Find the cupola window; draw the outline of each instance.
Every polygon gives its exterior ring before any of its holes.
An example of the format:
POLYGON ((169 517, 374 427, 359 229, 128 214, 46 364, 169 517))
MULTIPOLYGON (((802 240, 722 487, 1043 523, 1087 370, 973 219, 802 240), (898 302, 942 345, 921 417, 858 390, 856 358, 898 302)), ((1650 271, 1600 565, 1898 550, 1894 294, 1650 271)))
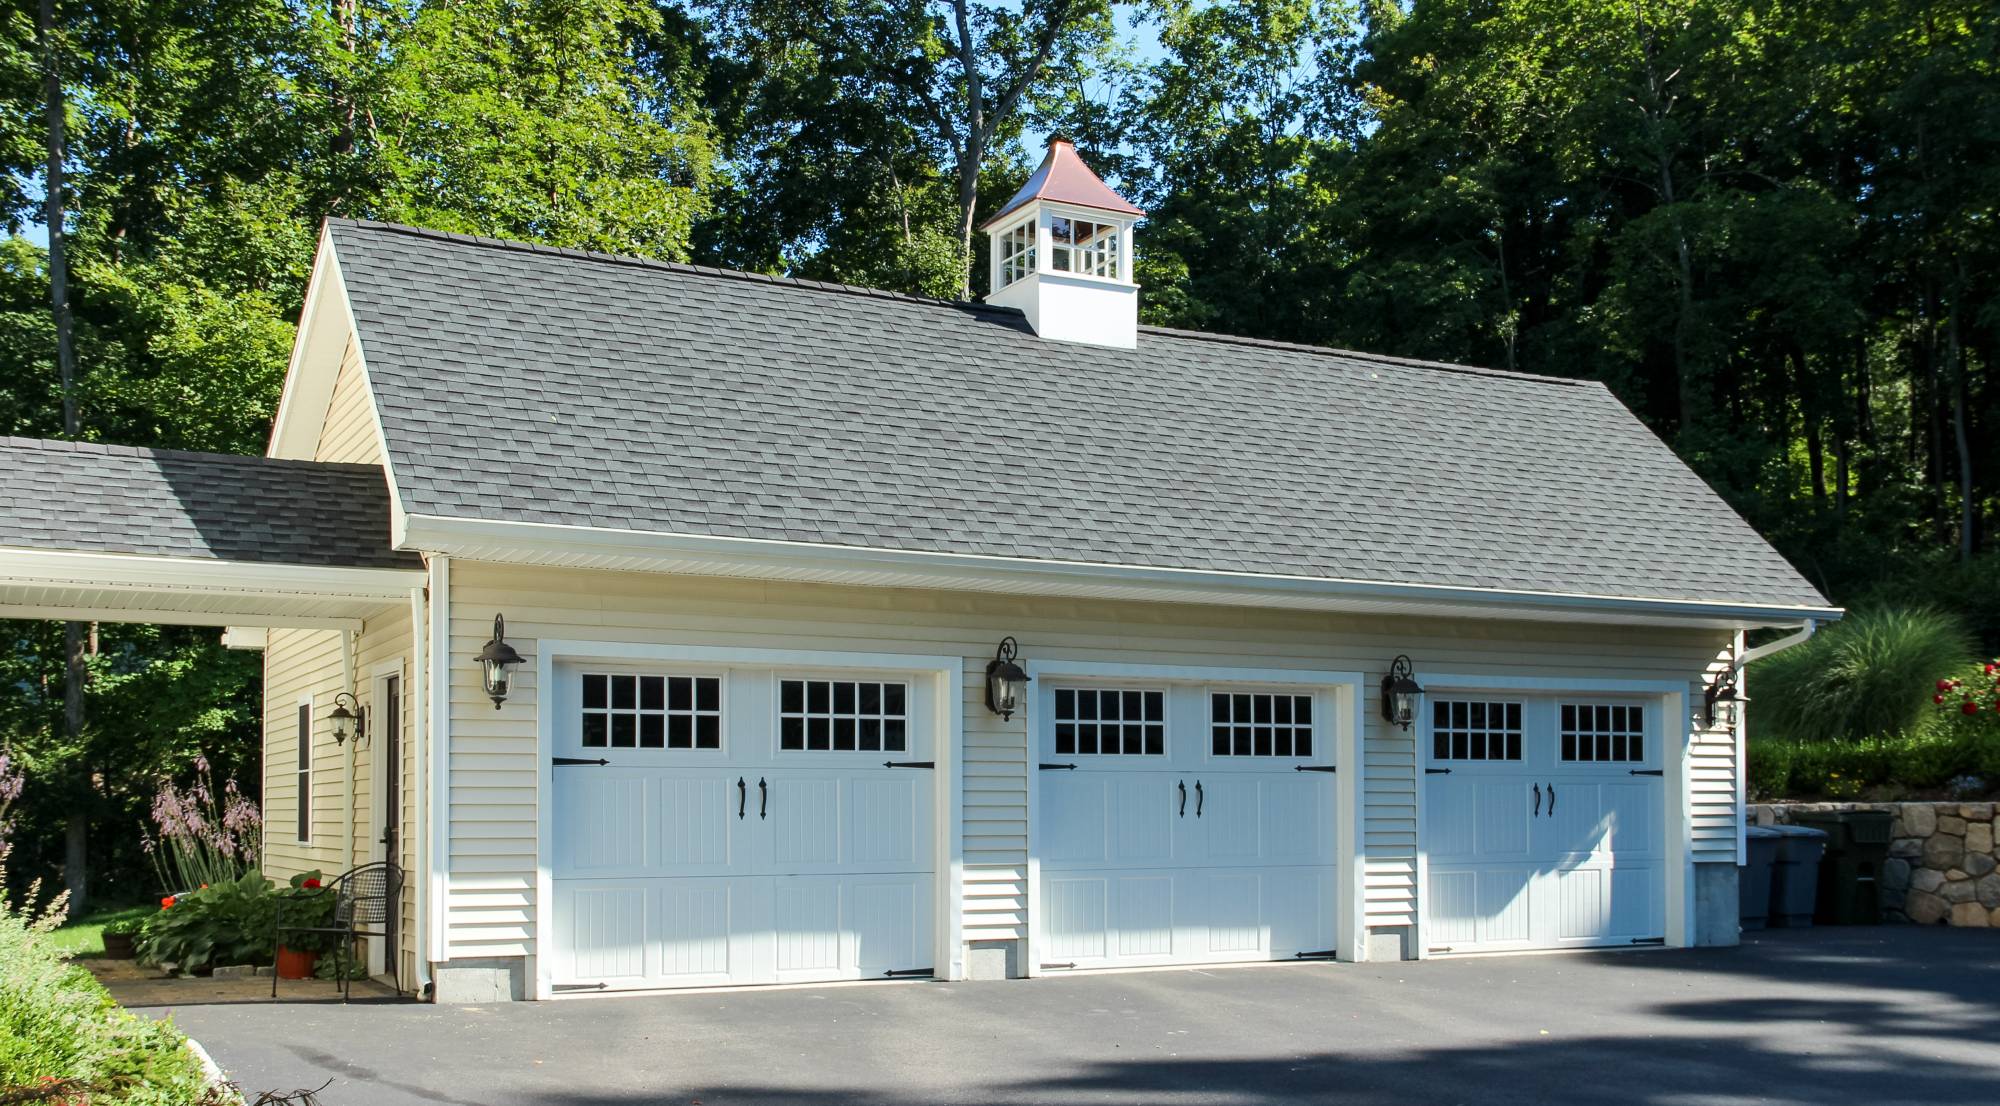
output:
POLYGON ((1051 221, 1053 246, 1051 264, 1052 270, 1077 273, 1119 280, 1119 227, 1114 224, 1054 216, 1051 221))
POLYGON ((1035 221, 1031 219, 1021 223, 1000 235, 1001 257, 1001 286, 1010 285, 1034 272, 1036 267, 1036 241, 1037 237, 1035 221))

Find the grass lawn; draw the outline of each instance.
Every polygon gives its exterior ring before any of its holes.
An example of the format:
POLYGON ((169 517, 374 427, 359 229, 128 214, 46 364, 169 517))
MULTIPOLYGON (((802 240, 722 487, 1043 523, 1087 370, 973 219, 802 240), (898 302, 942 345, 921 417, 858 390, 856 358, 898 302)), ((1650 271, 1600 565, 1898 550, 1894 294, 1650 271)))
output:
POLYGON ((143 918, 158 910, 157 903, 121 907, 102 907, 88 912, 80 918, 71 920, 53 932, 47 942, 62 954, 71 957, 100 957, 104 950, 102 932, 105 925, 118 920, 143 918))

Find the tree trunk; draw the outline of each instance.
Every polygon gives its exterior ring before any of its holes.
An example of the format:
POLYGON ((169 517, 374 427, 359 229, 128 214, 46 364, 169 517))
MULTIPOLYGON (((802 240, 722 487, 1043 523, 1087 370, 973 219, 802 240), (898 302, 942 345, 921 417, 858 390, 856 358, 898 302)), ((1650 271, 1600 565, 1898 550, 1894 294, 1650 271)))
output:
POLYGON ((1975 528, 1976 510, 1973 465, 1966 417, 1967 391, 1959 330, 1958 309, 1959 294, 1954 293, 1947 317, 1946 336, 1946 364, 1951 395, 1951 420, 1958 464, 1957 481, 1959 497, 1958 548, 1961 561, 1970 560, 1976 551, 1977 543, 1975 528))

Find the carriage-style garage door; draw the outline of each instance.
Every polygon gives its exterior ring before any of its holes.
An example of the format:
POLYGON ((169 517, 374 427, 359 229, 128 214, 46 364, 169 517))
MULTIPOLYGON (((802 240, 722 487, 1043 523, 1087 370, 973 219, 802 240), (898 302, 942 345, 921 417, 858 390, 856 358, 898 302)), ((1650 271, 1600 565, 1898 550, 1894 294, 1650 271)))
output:
POLYGON ((597 667, 557 669, 552 815, 555 981, 557 989, 627 989, 875 978, 930 969, 933 955, 935 837, 931 685, 928 680, 755 669, 597 667))
POLYGON ((1038 694, 1041 919, 1038 958, 1044 966, 1103 967, 1277 959, 1330 951, 1335 943, 1334 712, 1324 689, 1051 680, 1038 694))
POLYGON ((1659 707, 1635 701, 1433 694, 1422 740, 1426 759, 1423 825, 1428 874, 1426 945, 1434 952, 1467 952, 1635 944, 1660 940, 1665 935, 1663 820, 1659 707))

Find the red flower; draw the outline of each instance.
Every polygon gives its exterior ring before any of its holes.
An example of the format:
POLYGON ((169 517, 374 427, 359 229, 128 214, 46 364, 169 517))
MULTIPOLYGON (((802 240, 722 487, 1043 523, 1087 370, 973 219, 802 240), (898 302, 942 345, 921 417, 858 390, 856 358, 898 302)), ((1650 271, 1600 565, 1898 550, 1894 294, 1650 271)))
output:
POLYGON ((1984 665, 1984 673, 1990 675, 1995 674, 1996 670, 2000 670, 2000 666, 1996 666, 1996 664, 1989 662, 1984 665))
POLYGON ((206 889, 210 886, 206 883, 200 884, 200 889, 206 889))
POLYGON ((1970 700, 1966 700, 1962 706, 1962 713, 1969 715, 1977 713, 1979 709, 1978 704, 1970 700))
POLYGON ((1933 696, 1933 700, 1935 704, 1941 705, 1945 702, 1945 697, 1942 693, 1933 696))
POLYGON ((1948 679, 1939 679, 1936 683, 1937 690, 1941 692, 1949 690, 1953 683, 1948 679))
POLYGON ((317 878, 307 878, 302 883, 302 887, 306 889, 320 889, 322 886, 321 880, 317 878))
POLYGON ((161 909, 170 909, 175 905, 176 899, 174 896, 165 896, 160 901, 161 909))

